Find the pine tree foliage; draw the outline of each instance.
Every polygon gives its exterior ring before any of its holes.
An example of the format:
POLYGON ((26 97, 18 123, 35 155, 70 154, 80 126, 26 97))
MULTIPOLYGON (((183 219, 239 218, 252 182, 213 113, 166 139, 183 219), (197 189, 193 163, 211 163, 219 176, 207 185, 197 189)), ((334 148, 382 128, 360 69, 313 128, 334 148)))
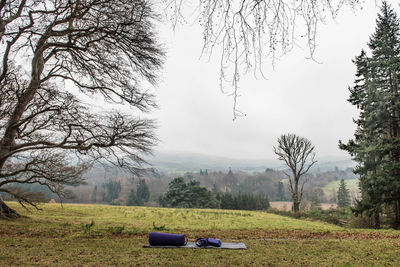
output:
POLYGON ((149 188, 144 179, 140 179, 139 182, 136 193, 137 200, 139 205, 143 205, 144 203, 149 201, 150 195, 150 193, 149 188))
POLYGON ((279 181, 278 186, 278 200, 281 201, 285 201, 286 199, 285 191, 283 182, 281 181, 279 181))
POLYGON ((267 195, 263 195, 261 194, 257 195, 249 193, 248 194, 239 192, 237 194, 233 194, 229 192, 225 192, 219 196, 220 202, 220 209, 247 210, 267 210, 270 206, 269 199, 267 195))
POLYGON ((159 197, 159 202, 161 206, 168 207, 197 208, 215 208, 218 206, 214 194, 205 187, 201 187, 199 181, 189 181, 187 184, 182 177, 179 177, 170 182, 168 186, 168 191, 164 194, 159 197))
POLYGON ((341 179, 339 185, 337 193, 337 201, 338 207, 342 208, 347 207, 351 204, 350 193, 349 195, 349 190, 346 186, 344 179, 341 179))
POLYGON ((116 181, 110 180, 107 182, 102 184, 102 188, 105 190, 103 194, 103 201, 105 201, 107 203, 111 203, 118 198, 121 191, 121 185, 120 181, 116 181))
POLYGON ((132 189, 130 192, 129 196, 128 197, 126 205, 129 206, 133 206, 137 205, 137 199, 135 191, 132 189))
POLYGON ((142 206, 147 202, 149 201, 150 195, 150 191, 145 179, 139 179, 138 185, 136 191, 132 189, 128 197, 126 204, 128 206, 142 206))
POLYGON ((396 228, 400 227, 400 212, 399 208, 400 198, 400 94, 399 90, 400 70, 400 30, 399 21, 396 12, 384 1, 378 18, 375 32, 371 37, 368 44, 371 54, 370 56, 364 49, 353 61, 357 68, 355 84, 350 90, 349 102, 356 106, 360 111, 360 116, 355 122, 357 126, 355 137, 346 144, 340 143, 340 147, 350 153, 358 164, 354 172, 360 175, 361 200, 357 204, 354 210, 356 214, 364 214, 375 217, 375 227, 380 227, 380 219, 384 206, 390 206, 394 214, 392 226, 396 228))

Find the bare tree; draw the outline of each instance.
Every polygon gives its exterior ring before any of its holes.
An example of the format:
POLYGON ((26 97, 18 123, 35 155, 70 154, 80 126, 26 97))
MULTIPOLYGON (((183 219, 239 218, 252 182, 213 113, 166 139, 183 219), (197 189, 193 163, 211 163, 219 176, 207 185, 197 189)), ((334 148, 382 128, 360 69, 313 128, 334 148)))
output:
MULTIPOLYGON (((144 79, 152 84, 156 83, 156 74, 162 63, 163 54, 153 32, 153 22, 156 18, 147 0, 0 0, 0 125, 0 194, 9 194, 22 203, 35 205, 33 196, 21 191, 17 185, 23 183, 31 184, 38 183, 46 186, 61 197, 67 197, 71 194, 65 187, 83 183, 82 173, 96 161, 105 160, 134 172, 140 170, 144 161, 143 154, 149 153, 156 140, 153 134, 155 126, 154 121, 138 117, 156 106, 152 96, 141 84, 144 79), (115 105, 130 106, 130 114, 115 111, 104 111, 82 101, 78 94, 85 94, 115 105)), ((17 213, 9 208, 0 198, 0 217, 17 217, 17 213)))
POLYGON ((303 46, 308 48, 308 56, 312 59, 316 48, 316 38, 319 25, 325 22, 327 17, 336 17, 340 9, 347 5, 354 9, 358 6, 360 0, 190 0, 168 0, 166 10, 173 22, 174 26, 181 22, 185 22, 196 13, 195 19, 203 28, 203 36, 204 42, 203 53, 210 56, 215 51, 220 57, 220 85, 223 92, 233 96, 234 101, 233 110, 233 118, 245 115, 238 110, 239 84, 240 77, 251 71, 257 76, 263 75, 263 63, 271 61, 274 66, 276 60, 290 51, 296 46, 303 46))
POLYGON ((290 168, 292 174, 285 173, 289 180, 289 188, 292 195, 293 203, 293 208, 294 212, 298 212, 303 195, 303 188, 307 180, 304 180, 299 187, 300 180, 302 176, 306 174, 312 166, 316 163, 315 156, 314 147, 310 140, 293 134, 287 134, 281 135, 278 139, 278 146, 273 148, 274 152, 278 157, 278 159, 284 161, 286 165, 290 168))

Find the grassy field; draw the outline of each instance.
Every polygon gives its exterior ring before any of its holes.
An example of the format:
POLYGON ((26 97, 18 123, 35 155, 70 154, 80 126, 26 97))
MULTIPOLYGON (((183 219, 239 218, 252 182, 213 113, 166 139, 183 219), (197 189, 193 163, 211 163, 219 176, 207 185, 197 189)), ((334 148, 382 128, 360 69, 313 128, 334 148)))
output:
MULTIPOLYGON (((334 181, 327 184, 327 185, 322 188, 326 196, 330 197, 332 194, 333 189, 336 193, 337 192, 339 185, 340 181, 334 181)), ((349 191, 359 192, 359 189, 358 184, 359 180, 357 179, 351 179, 349 180, 345 180, 345 183, 348 190, 349 188, 349 191)))
POLYGON ((400 232, 391 230, 351 230, 324 223, 292 219, 262 212, 213 210, 199 210, 134 207, 123 207, 99 205, 76 205, 44 204, 41 211, 21 209, 16 203, 8 203, 27 217, 16 220, 0 220, 0 266, 221 266, 291 266, 295 265, 322 266, 338 265, 343 266, 399 266, 400 232), (226 242, 230 241, 243 242, 248 246, 248 250, 178 249, 150 249, 142 248, 147 242, 148 234, 153 231, 187 234, 190 241, 198 237, 214 237, 226 242))
MULTIPOLYGON (((293 202, 291 201, 270 201, 270 203, 271 207, 279 210, 286 211, 290 211, 292 207, 293 202)), ((320 206, 322 210, 328 210, 337 206, 336 204, 326 203, 320 203, 320 206)))

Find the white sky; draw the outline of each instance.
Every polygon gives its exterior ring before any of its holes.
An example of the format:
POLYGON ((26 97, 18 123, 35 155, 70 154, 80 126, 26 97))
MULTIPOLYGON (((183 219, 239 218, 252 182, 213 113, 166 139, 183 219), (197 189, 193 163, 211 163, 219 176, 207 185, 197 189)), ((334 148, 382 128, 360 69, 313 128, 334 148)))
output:
MULTIPOLYGON (((283 57, 273 70, 268 66, 264 71, 268 79, 256 79, 252 75, 242 78, 240 85, 242 96, 239 100, 239 108, 248 115, 233 122, 232 112, 233 100, 221 92, 219 86, 219 73, 218 54, 210 61, 206 58, 200 58, 202 43, 201 29, 192 25, 182 26, 174 33, 166 27, 162 29, 160 36, 167 49, 167 60, 156 93, 160 109, 150 114, 158 120, 159 127, 156 133, 161 142, 157 150, 190 152, 234 158, 275 159, 272 149, 279 135, 290 132, 306 137, 314 143, 318 157, 333 157, 350 158, 346 153, 338 149, 338 139, 345 141, 353 137, 355 126, 351 119, 357 117, 357 110, 346 100, 349 95, 347 87, 353 84, 356 69, 352 61, 360 52, 362 48, 366 48, 369 37, 374 32, 376 15, 379 9, 373 0, 369 0, 355 13, 348 8, 343 9, 336 21, 328 20, 326 25, 322 25, 319 29, 315 58, 322 64, 306 59, 307 49, 297 49, 283 57)), ((397 0, 391 3, 398 10, 397 0)))

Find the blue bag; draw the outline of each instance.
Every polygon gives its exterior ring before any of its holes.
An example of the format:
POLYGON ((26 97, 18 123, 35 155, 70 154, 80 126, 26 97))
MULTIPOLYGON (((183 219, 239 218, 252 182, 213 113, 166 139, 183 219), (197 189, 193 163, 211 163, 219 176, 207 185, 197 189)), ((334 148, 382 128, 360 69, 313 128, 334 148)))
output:
POLYGON ((217 239, 209 238, 197 238, 195 242, 196 246, 201 247, 213 246, 214 247, 221 247, 221 241, 217 239))
POLYGON ((152 232, 149 236, 149 244, 152 246, 185 246, 187 243, 187 239, 184 235, 180 234, 160 233, 156 232, 152 232))

